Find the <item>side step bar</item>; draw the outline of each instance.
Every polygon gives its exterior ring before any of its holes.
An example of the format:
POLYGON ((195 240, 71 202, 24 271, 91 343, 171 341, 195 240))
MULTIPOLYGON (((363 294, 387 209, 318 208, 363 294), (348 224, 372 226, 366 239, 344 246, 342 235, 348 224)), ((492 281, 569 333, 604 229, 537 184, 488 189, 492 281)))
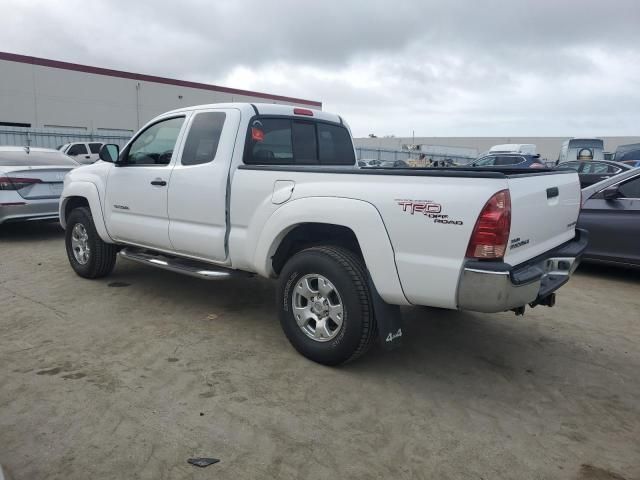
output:
POLYGON ((241 277, 245 278, 254 276, 254 274, 242 271, 230 269, 190 259, 168 256, 158 253, 152 253, 148 250, 135 249, 127 247, 120 250, 119 255, 123 258, 147 265, 207 280, 221 280, 236 277, 241 277))

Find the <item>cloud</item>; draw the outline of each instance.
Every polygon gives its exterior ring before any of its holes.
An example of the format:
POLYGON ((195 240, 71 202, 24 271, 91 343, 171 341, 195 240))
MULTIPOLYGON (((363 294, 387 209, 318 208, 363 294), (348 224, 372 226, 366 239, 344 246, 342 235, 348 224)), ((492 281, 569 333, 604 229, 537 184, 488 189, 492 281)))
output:
POLYGON ((349 120, 356 135, 376 134, 417 135, 634 135, 640 120, 640 89, 635 88, 640 74, 640 32, 637 28, 640 6, 636 0, 602 1, 487 1, 447 2, 419 0, 398 2, 375 0, 352 2, 326 0, 322 2, 279 1, 199 0, 130 2, 122 0, 85 2, 80 0, 27 2, 4 0, 5 21, 0 32, 0 43, 9 51, 64 60, 320 100, 349 120))

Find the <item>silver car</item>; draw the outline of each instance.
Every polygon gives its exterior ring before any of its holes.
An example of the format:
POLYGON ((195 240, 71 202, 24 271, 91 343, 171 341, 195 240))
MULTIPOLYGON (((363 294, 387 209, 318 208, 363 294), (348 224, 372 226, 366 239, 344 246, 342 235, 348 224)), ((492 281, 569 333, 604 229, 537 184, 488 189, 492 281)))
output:
POLYGON ((46 220, 58 218, 58 201, 63 188, 63 181, 67 172, 79 166, 77 162, 58 150, 39 148, 0 146, 0 224, 17 221, 46 220))

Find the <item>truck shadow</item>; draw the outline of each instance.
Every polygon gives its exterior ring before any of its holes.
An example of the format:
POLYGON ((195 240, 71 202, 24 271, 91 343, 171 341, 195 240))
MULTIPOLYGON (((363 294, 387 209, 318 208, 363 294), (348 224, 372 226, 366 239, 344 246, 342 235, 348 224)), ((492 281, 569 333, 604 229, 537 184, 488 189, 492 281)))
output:
POLYGON ((49 222, 19 222, 0 225, 0 242, 13 242, 17 243, 24 242, 43 241, 57 238, 64 239, 64 231, 57 221, 51 221, 49 222))
MULTIPOLYGON (((603 352, 583 347, 587 341, 597 343, 606 339, 587 339, 579 329, 572 330, 564 322, 566 313, 556 308, 549 319, 549 309, 528 310, 524 317, 516 317, 513 313, 484 314, 423 307, 403 307, 404 327, 403 345, 395 351, 384 351, 377 343, 366 356, 335 370, 316 365, 299 356, 287 342, 281 330, 275 305, 275 282, 260 278, 204 281, 119 260, 117 269, 104 283, 121 282, 132 285, 127 291, 142 303, 153 303, 158 292, 162 292, 163 302, 176 311, 198 310, 217 313, 228 328, 240 331, 258 331, 277 342, 292 359, 292 368, 326 369, 322 375, 345 374, 378 381, 382 378, 412 378, 425 384, 441 380, 447 383, 474 383, 483 391, 490 384, 512 383, 528 385, 542 381, 550 385, 579 383, 582 376, 604 371, 602 366, 629 360, 620 358, 624 353, 610 349, 605 358, 603 352)), ((612 273, 626 280, 628 273, 612 273)), ((261 348, 260 355, 269 353, 261 348)))
POLYGON ((581 264, 575 274, 593 277, 598 277, 610 280, 616 280, 640 282, 640 267, 636 268, 621 266, 613 266, 600 263, 588 263, 581 263, 581 264))

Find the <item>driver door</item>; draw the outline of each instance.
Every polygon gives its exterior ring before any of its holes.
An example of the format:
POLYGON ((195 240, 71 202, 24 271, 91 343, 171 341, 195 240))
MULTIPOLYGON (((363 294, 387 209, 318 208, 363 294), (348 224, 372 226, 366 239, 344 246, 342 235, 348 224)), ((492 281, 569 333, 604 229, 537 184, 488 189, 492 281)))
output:
POLYGON ((168 230, 169 226, 167 196, 169 182, 173 165, 173 152, 177 150, 176 145, 180 142, 185 119, 184 115, 162 119, 147 127, 125 148, 117 163, 111 167, 107 183, 105 214, 108 232, 114 239, 127 243, 164 250, 172 250, 168 230))

